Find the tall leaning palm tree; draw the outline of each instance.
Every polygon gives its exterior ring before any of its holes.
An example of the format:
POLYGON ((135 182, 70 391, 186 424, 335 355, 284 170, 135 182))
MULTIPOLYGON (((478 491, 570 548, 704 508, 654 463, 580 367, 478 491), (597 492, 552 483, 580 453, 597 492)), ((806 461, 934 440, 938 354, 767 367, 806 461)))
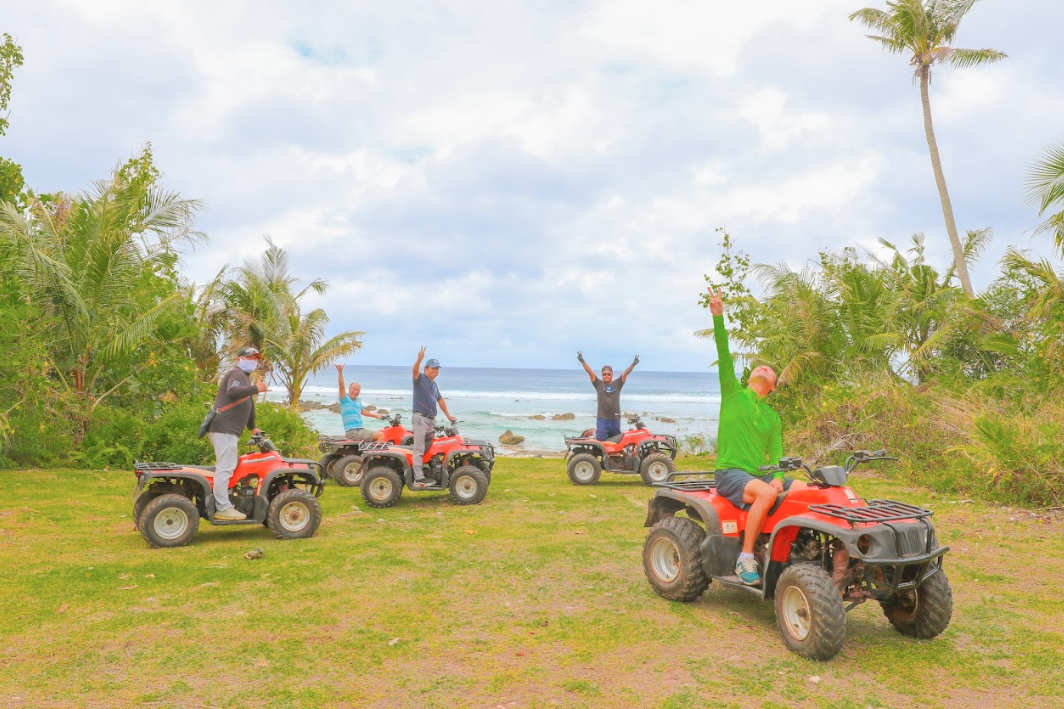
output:
POLYGON ((952 246, 956 273, 966 295, 971 298, 974 294, 945 179, 933 126, 929 93, 929 87, 933 64, 947 63, 956 68, 962 68, 991 63, 1007 57, 1004 53, 990 49, 963 49, 950 46, 955 38, 961 21, 978 0, 897 0, 887 2, 887 9, 865 8, 850 15, 850 20, 858 20, 877 34, 867 35, 892 53, 910 54, 910 63, 914 70, 914 79, 919 82, 923 111, 925 132, 948 235, 952 246))

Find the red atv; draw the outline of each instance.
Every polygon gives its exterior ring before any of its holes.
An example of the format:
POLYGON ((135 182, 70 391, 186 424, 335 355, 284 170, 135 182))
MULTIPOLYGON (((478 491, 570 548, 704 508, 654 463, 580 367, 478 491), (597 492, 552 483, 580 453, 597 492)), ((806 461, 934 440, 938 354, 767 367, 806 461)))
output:
POLYGON ((628 420, 633 429, 601 441, 595 439, 593 430, 585 431, 580 437, 565 437, 568 459, 568 476, 573 483, 579 485, 592 485, 598 482, 602 471, 623 474, 640 474, 645 484, 649 485, 665 482, 670 474, 676 471, 674 460, 677 454, 677 442, 674 436, 654 434, 649 431, 638 416, 630 416, 628 420))
POLYGON ((319 473, 320 465, 317 461, 283 458, 264 432, 251 436, 250 445, 256 446, 259 452, 242 455, 229 484, 229 497, 235 508, 249 517, 245 520, 231 521, 216 520, 213 490, 214 467, 158 463, 135 463, 134 470, 137 480, 133 512, 134 524, 152 547, 176 547, 189 543, 198 529, 200 516, 217 526, 264 524, 278 537, 288 539, 312 537, 320 524, 323 515, 317 498, 322 493, 323 483, 319 473))
MULTIPOLYGON (((326 474, 341 486, 350 487, 358 486, 361 481, 361 448, 366 442, 331 436, 319 436, 319 450, 326 454, 319 461, 326 474)), ((385 437, 384 442, 400 445, 411 445, 413 440, 412 432, 406 429, 401 423, 401 415, 395 414, 385 420, 390 424, 381 430, 385 437)))
POLYGON ((423 487, 415 486, 412 467, 413 447, 386 443, 362 444, 362 469, 361 492, 368 505, 379 508, 390 507, 400 498, 403 486, 415 491, 437 491, 448 490, 458 505, 479 504, 486 496, 495 459, 493 445, 489 442, 463 439, 459 433, 456 422, 448 426, 436 426, 436 436, 423 457, 423 472, 429 484, 423 487))
POLYGON ((650 501, 645 526, 651 527, 643 549, 644 572, 654 589, 666 599, 688 602, 697 599, 714 579, 725 586, 740 588, 763 599, 774 598, 777 625, 788 648, 803 656, 819 660, 832 659, 842 648, 846 625, 846 612, 869 599, 878 601, 891 625, 905 636, 930 639, 942 633, 951 621, 952 593, 941 562, 949 547, 939 545, 929 510, 892 500, 862 500, 846 485, 848 474, 861 463, 891 459, 882 451, 859 451, 848 458, 844 466, 828 466, 811 470, 797 458, 781 458, 778 469, 786 471, 805 470, 812 484, 807 488, 780 495, 758 535, 755 550, 763 571, 760 586, 745 586, 733 572, 741 548, 747 514, 717 494, 711 481, 704 479, 669 480, 650 501))

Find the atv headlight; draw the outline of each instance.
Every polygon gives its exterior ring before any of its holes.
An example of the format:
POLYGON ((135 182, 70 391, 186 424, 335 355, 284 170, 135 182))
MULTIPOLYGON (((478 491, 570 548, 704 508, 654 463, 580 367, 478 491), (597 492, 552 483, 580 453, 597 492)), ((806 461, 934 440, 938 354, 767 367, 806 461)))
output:
POLYGON ((872 546, 872 538, 869 534, 864 534, 859 536, 856 543, 858 549, 862 555, 868 555, 869 552, 872 546))

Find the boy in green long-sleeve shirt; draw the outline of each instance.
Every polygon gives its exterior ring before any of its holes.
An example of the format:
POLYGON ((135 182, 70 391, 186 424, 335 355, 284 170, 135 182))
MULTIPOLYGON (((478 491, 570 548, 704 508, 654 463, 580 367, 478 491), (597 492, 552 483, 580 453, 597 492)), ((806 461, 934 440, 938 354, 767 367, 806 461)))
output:
POLYGON ((779 415, 766 403, 767 396, 776 388, 777 376, 770 367, 762 365, 752 370, 747 388, 742 388, 736 376, 724 324, 722 294, 719 288, 715 295, 710 289, 710 310, 713 316, 714 337, 718 353, 718 365, 721 394, 721 403, 717 443, 717 469, 714 476, 717 493, 748 513, 742 550, 736 564, 736 574, 743 583, 754 586, 760 584, 760 573, 753 552, 756 539, 778 494, 785 491, 805 487, 805 483, 788 478, 780 471, 757 477, 758 467, 777 463, 782 455, 782 430, 779 415))

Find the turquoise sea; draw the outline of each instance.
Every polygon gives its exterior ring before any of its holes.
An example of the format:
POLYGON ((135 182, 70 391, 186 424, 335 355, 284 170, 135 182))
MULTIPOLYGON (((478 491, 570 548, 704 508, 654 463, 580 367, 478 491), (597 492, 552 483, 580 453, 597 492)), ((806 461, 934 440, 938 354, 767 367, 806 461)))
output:
MULTIPOLYGON (((436 380, 452 414, 460 420, 459 428, 465 435, 498 443, 498 437, 508 429, 526 440, 518 447, 500 447, 503 454, 564 452, 563 436, 576 434, 595 425, 595 392, 582 369, 563 370, 444 367, 436 380), (552 415, 574 413, 574 420, 554 421, 552 415)), ((654 431, 676 435, 679 439, 697 438, 707 442, 715 437, 720 398, 717 372, 656 372, 637 369, 629 378, 621 394, 622 411, 641 414, 647 427, 654 431)), ((346 382, 361 382, 363 403, 401 413, 404 421, 409 426, 412 399, 410 366, 347 365, 344 371, 346 382)), ((308 381, 302 399, 325 404, 336 403, 338 394, 336 370, 331 368, 308 381)), ((324 410, 304 412, 304 416, 322 434, 342 434, 342 423, 339 414, 324 410)), ((282 401, 284 389, 272 388, 266 398, 282 401)), ((379 428, 379 421, 367 419, 367 428, 379 428)))

